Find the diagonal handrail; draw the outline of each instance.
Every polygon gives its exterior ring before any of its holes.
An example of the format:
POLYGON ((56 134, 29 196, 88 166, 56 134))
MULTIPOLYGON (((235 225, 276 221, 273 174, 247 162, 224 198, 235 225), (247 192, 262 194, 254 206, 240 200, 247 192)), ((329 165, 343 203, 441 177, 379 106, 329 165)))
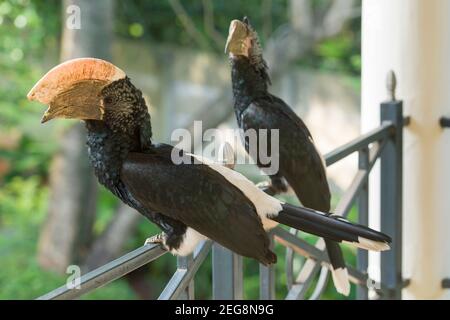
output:
POLYGON ((392 122, 385 122, 378 127, 370 131, 347 143, 326 154, 324 158, 327 166, 330 166, 335 163, 353 153, 362 149, 375 142, 380 141, 384 139, 389 136, 389 135, 395 127, 392 122))
POLYGON ((86 293, 103 286, 158 258, 168 252, 160 246, 161 245, 145 245, 128 253, 123 256, 104 265, 82 276, 78 288, 64 285, 36 299, 40 300, 55 300, 53 299, 64 300, 75 299, 86 293))

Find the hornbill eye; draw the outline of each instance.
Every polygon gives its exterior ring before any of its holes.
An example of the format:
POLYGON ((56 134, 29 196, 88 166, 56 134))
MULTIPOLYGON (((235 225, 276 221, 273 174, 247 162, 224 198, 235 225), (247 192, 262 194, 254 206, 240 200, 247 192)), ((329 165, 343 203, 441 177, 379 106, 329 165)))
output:
POLYGON ((113 103, 113 98, 110 96, 108 96, 103 99, 105 100, 103 100, 106 105, 109 105, 113 103))

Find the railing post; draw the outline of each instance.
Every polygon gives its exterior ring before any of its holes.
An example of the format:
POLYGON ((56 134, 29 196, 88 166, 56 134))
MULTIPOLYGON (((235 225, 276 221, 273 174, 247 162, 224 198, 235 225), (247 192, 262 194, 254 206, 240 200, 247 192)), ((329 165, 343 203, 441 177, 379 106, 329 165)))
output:
MULTIPOLYGON (((213 299, 222 300, 243 300, 243 264, 242 257, 236 254, 216 243, 215 242, 212 249, 213 289, 213 299)), ((234 168, 236 160, 234 150, 230 144, 224 141, 219 148, 218 153, 218 162, 223 165, 231 169, 234 168)))
POLYGON ((243 300, 243 261, 241 256, 232 252, 231 251, 216 243, 214 243, 212 251, 213 291, 213 299, 218 300, 243 300))
MULTIPOLYGON (((368 209, 369 205, 368 186, 368 179, 362 186, 359 194, 358 201, 358 223, 367 226, 368 224, 368 209)), ((357 255, 357 269, 363 273, 368 273, 368 252, 365 250, 359 249, 357 255)), ((369 150, 367 147, 359 150, 359 166, 358 164, 360 170, 369 170, 369 150)), ((365 286, 361 285, 357 286, 357 299, 362 300, 368 300, 368 289, 366 284, 365 286)))
MULTIPOLYGON (((184 269, 188 270, 192 264, 193 262, 193 254, 186 256, 181 256, 177 257, 177 267, 180 269, 184 269)), ((194 280, 191 280, 189 284, 184 291, 178 298, 180 300, 193 300, 195 299, 194 286, 194 280)))
POLYGON ((380 207, 381 211, 380 218, 381 231, 391 236, 392 238, 391 250, 385 251, 381 253, 381 281, 388 289, 386 296, 381 297, 384 299, 401 299, 401 294, 403 282, 402 277, 402 188, 403 128, 403 106, 402 101, 395 100, 395 90, 396 82, 394 73, 391 71, 388 76, 388 91, 390 92, 391 100, 381 104, 381 122, 388 121, 392 122, 395 126, 394 132, 389 136, 386 144, 380 156, 381 163, 380 200, 380 207))
MULTIPOLYGON (((271 300, 275 299, 275 269, 273 265, 269 267, 263 266, 265 265, 260 264, 260 300, 271 300)), ((269 232, 268 236, 269 236, 271 243, 270 247, 273 251, 274 244, 274 240, 273 233, 269 232)))

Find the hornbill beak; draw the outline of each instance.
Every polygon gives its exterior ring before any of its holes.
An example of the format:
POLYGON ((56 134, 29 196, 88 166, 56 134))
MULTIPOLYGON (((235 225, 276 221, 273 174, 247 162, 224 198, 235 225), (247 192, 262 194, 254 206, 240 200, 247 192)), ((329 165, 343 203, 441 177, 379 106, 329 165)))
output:
POLYGON ((55 118, 68 118, 86 120, 102 120, 104 111, 101 95, 100 94, 103 88, 115 81, 126 77, 126 75, 122 70, 110 63, 101 59, 89 58, 81 58, 67 61, 58 65, 52 69, 40 79, 30 91, 27 96, 30 101, 35 100, 40 102, 49 106, 41 121, 43 123, 55 118))
POLYGON ((247 25, 239 20, 233 20, 230 24, 228 37, 226 42, 225 49, 225 53, 230 53, 236 55, 243 55, 248 57, 251 39, 250 39, 248 30, 247 25))

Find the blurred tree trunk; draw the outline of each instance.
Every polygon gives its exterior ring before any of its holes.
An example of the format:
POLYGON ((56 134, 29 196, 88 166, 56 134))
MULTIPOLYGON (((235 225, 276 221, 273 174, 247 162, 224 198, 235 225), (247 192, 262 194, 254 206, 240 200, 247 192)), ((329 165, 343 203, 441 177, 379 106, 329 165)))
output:
MULTIPOLYGON (((40 235, 38 250, 38 257, 40 264, 46 268, 60 272, 64 272, 69 264, 76 263, 82 260, 85 255, 92 240, 92 227, 95 216, 97 195, 97 183, 87 157, 85 142, 85 130, 83 124, 77 123, 66 130, 60 137, 60 150, 53 160, 50 173, 50 189, 51 195, 48 216, 40 235)), ((63 4, 62 23, 61 61, 81 57, 94 57, 111 60, 111 46, 113 34, 113 0, 65 0, 63 4), (78 6, 81 22, 80 29, 70 28, 66 24, 67 19, 76 12, 78 6), (69 6, 76 6, 74 11, 68 10, 69 6)))
POLYGON ((124 245, 126 242, 132 235, 138 222, 142 217, 137 211, 122 203, 120 203, 113 218, 109 223, 105 230, 93 243, 90 251, 85 260, 83 267, 84 270, 91 270, 109 262, 117 257, 122 253, 124 245))

